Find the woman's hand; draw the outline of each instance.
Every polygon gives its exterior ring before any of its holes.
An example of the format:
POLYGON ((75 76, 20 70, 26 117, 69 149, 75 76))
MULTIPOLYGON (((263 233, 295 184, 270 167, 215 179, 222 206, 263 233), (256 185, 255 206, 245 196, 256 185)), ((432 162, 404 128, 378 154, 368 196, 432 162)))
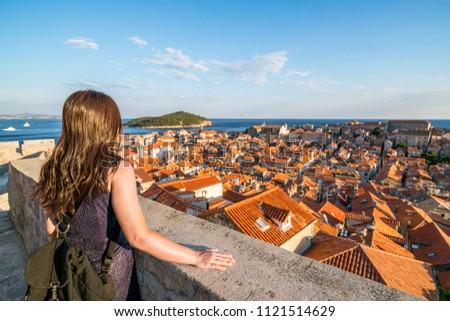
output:
POLYGON ((199 253, 195 266, 199 268, 208 269, 214 269, 222 271, 225 271, 227 267, 232 266, 235 262, 231 255, 226 253, 221 253, 216 249, 208 249, 199 253))

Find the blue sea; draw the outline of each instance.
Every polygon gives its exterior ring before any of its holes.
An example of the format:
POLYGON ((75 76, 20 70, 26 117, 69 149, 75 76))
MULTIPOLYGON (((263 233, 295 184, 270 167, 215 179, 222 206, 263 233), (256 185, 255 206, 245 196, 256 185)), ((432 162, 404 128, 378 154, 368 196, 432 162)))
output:
MULTIPOLYGON (((61 132, 61 119, 30 119, 24 120, 20 119, 0 119, 0 141, 19 141, 35 139, 53 139, 58 140, 61 132), (12 127, 16 129, 15 131, 4 131, 7 127, 12 127), (25 122, 29 123, 30 127, 24 127, 25 122)), ((204 128, 218 131, 237 132, 241 132, 254 125, 260 125, 265 122, 267 124, 279 124, 286 123, 290 126, 296 125, 300 125, 308 123, 317 126, 324 124, 344 124, 352 119, 245 119, 239 118, 237 119, 211 119, 213 126, 204 128)), ((150 129, 132 128, 124 127, 124 134, 144 134, 150 132, 163 132, 168 129, 150 129)), ((445 128, 450 130, 450 119, 445 120, 429 120, 433 127, 445 128)), ((363 119, 359 122, 370 121, 387 121, 383 120, 363 119)), ((123 119, 124 123, 130 119, 123 119)))

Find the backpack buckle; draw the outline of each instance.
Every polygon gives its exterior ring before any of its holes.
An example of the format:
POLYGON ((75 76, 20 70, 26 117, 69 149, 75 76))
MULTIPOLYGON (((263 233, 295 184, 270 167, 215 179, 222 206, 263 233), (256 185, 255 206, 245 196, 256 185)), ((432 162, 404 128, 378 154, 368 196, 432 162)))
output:
POLYGON ((112 262, 112 258, 106 257, 105 258, 101 269, 102 273, 109 273, 109 272, 111 268, 112 262))
POLYGON ((57 225, 56 230, 56 237, 58 238, 62 237, 64 238, 68 232, 70 228, 70 223, 67 223, 67 225, 64 221, 60 221, 57 225))
POLYGON ((59 282, 52 282, 51 284, 50 282, 51 290, 51 301, 59 301, 58 297, 57 296, 57 291, 60 284, 59 282))

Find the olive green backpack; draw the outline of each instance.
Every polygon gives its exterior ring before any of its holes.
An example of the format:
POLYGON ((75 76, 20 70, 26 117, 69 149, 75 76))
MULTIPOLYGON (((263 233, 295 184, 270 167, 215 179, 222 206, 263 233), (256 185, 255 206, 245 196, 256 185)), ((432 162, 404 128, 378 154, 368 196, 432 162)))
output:
POLYGON ((25 270, 25 278, 28 284, 28 288, 25 300, 35 301, 50 300, 54 301, 63 300, 67 301, 72 300, 92 300, 96 301, 105 300, 115 300, 115 287, 111 276, 109 272, 113 259, 112 259, 117 243, 120 227, 117 220, 113 228, 112 236, 108 243, 102 267, 101 272, 97 273, 96 269, 85 252, 81 249, 71 244, 66 235, 70 227, 71 218, 67 214, 57 225, 55 239, 36 250, 30 256, 27 262, 25 270))

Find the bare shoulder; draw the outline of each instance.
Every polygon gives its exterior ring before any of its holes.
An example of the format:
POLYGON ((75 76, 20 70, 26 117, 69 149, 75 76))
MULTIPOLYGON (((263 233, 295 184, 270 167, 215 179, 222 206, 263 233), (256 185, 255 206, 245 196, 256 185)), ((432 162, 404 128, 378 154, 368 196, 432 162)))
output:
POLYGON ((118 166, 116 170, 112 175, 112 183, 114 183, 114 181, 120 181, 132 179, 134 180, 134 170, 130 163, 126 160, 122 160, 118 166))

